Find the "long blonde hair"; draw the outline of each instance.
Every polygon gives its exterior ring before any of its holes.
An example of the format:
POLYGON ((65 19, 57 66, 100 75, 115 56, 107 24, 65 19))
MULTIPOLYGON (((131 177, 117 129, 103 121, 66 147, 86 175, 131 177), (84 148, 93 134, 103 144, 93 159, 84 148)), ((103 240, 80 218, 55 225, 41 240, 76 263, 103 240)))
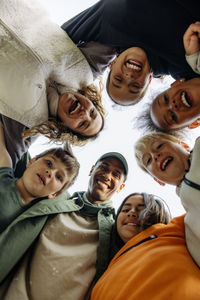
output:
MULTIPOLYGON (((69 128, 65 126, 57 120, 52 118, 44 122, 29 129, 26 129, 23 133, 23 138, 26 139, 34 136, 38 134, 42 134, 54 142, 63 142, 67 140, 72 144, 76 145, 81 146, 85 144, 89 141, 94 140, 98 136, 98 132, 95 136, 84 136, 79 133, 75 132, 69 128)), ((81 94, 87 97, 94 105, 100 114, 102 118, 102 126, 99 132, 103 129, 104 125, 104 121, 105 113, 102 103, 102 99, 101 94, 102 94, 103 86, 101 79, 99 82, 99 89, 93 84, 87 86, 78 91, 81 94)))

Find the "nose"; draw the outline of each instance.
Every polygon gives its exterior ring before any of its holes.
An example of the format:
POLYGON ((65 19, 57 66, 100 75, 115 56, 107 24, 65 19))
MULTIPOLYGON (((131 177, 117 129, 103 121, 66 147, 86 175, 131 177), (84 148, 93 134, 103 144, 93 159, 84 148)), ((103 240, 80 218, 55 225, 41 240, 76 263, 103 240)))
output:
POLYGON ((111 179, 111 173, 109 172, 105 172, 103 175, 104 180, 106 181, 110 181, 111 179))
POLYGON ((84 118, 85 121, 90 121, 91 117, 90 115, 90 111, 87 107, 83 107, 83 105, 81 108, 80 115, 83 119, 84 118))
POLYGON ((153 156, 155 161, 157 161, 160 156, 160 154, 158 153, 154 153, 153 156))
POLYGON ((134 218, 138 217, 138 213, 133 207, 130 211, 129 209, 128 216, 131 217, 136 217, 134 218))
POLYGON ((172 100, 171 105, 171 109, 177 110, 176 109, 178 108, 178 106, 175 100, 172 100))
POLYGON ((49 178, 51 178, 52 174, 52 171, 50 170, 46 170, 46 176, 49 178))

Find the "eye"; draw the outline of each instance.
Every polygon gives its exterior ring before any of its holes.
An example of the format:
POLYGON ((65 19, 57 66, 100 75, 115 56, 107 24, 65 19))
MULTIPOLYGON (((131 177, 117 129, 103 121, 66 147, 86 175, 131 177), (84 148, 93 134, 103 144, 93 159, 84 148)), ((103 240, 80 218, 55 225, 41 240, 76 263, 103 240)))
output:
POLYGON ((122 81, 122 79, 120 77, 116 76, 114 78, 116 81, 121 83, 122 81))
POLYGON ((161 148, 163 145, 164 144, 158 144, 158 146, 156 148, 157 150, 161 148))
POLYGON ((170 113, 171 119, 175 122, 177 122, 177 117, 175 113, 171 111, 170 113))
POLYGON ((169 100, 167 95, 165 93, 164 96, 164 100, 165 104, 169 104, 169 100))
POLYGON ((46 160, 46 163, 48 167, 52 167, 52 162, 50 160, 46 160))
POLYGON ((78 128, 83 128, 86 122, 84 121, 80 123, 79 122, 78 128))
POLYGON ((56 175, 57 181, 58 179, 61 183, 63 180, 63 179, 61 175, 59 174, 56 175))
POLYGON ((95 109, 93 108, 90 112, 90 116, 94 118, 95 116, 95 109))
POLYGON ((151 162, 151 157, 149 157, 146 162, 147 167, 151 162))
POLYGON ((126 213, 130 212, 129 211, 129 209, 122 209, 121 212, 126 213))
POLYGON ((120 174, 117 172, 113 172, 113 176, 116 178, 120 179, 120 174))

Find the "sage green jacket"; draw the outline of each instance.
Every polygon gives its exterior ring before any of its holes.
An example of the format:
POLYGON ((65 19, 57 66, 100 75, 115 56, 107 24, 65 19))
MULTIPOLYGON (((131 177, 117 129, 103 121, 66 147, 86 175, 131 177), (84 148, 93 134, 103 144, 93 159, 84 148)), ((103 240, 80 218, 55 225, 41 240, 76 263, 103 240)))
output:
MULTIPOLYGON (((66 192, 53 199, 46 199, 38 202, 16 218, 0 235, 0 284, 4 280, 9 273, 22 257, 36 239, 45 225, 45 224, 50 217, 55 214, 79 211, 85 207, 86 202, 83 197, 84 191, 79 193, 75 193, 70 199, 66 192)), ((114 210, 111 205, 111 201, 106 201, 103 203, 91 205, 98 208, 97 216, 99 227, 99 243, 96 268, 97 269, 95 281, 103 273, 109 262, 109 249, 111 228, 114 221, 114 210)))

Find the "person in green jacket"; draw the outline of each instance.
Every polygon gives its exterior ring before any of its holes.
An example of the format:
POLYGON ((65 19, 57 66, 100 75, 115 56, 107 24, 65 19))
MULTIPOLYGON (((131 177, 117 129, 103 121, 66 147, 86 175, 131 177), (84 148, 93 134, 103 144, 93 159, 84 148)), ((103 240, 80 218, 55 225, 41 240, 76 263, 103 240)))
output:
POLYGON ((0 219, 0 233, 19 215, 35 203, 43 198, 53 198, 57 196, 71 185, 74 181, 78 174, 79 168, 79 163, 73 154, 70 145, 66 143, 64 149, 60 148, 54 148, 41 153, 27 163, 23 174, 18 178, 15 176, 11 158, 7 150, 5 143, 3 127, 0 122, 0 147, 1 151, 0 162, 0 212, 1 210, 0 219))
POLYGON ((88 292, 93 284, 105 270, 109 262, 109 256, 110 236, 112 225, 114 221, 114 210, 112 206, 111 198, 124 187, 124 183, 128 173, 128 166, 125 158, 119 152, 110 152, 101 156, 92 168, 90 173, 90 177, 87 192, 77 192, 70 199, 63 193, 56 198, 42 200, 28 209, 12 222, 0 236, 0 280, 1 284, 0 293, 2 299, 48 299, 86 299, 88 292))

